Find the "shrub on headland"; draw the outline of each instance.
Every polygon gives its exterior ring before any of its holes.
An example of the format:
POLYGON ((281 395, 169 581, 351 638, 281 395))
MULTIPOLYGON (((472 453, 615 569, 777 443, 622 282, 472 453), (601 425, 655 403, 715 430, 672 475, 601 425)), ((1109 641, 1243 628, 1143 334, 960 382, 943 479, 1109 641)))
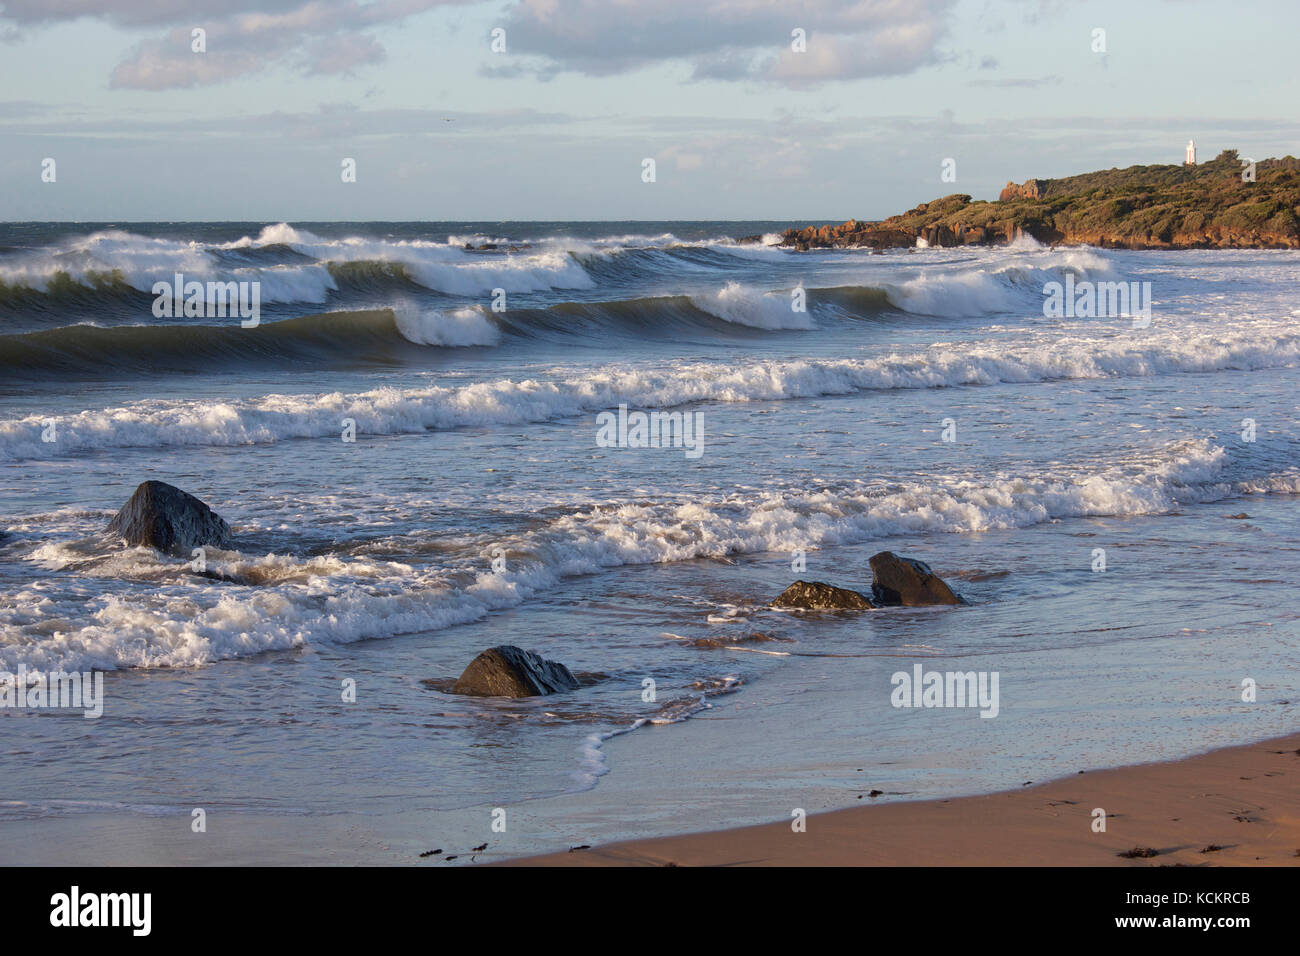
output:
POLYGON ((836 247, 903 247, 921 244, 948 246, 1005 242, 1026 234, 1043 242, 1135 248, 1300 248, 1300 159, 1289 156, 1255 162, 1253 172, 1236 150, 1227 149, 1212 160, 1196 166, 1170 165, 1135 166, 1094 172, 1056 179, 1031 179, 1022 184, 1008 183, 997 201, 977 201, 965 194, 948 195, 879 222, 858 221, 786 230, 782 244, 800 249, 836 247))

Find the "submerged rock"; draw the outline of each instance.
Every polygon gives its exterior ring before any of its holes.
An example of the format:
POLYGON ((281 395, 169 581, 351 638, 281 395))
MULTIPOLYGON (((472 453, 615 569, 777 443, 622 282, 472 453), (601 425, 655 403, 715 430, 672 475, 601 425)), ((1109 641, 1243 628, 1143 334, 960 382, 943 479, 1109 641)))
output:
POLYGON ((825 609, 872 609, 875 605, 866 596, 856 591, 836 587, 820 582, 797 581, 790 586, 769 605, 778 608, 797 608, 818 610, 825 609))
POLYGON ((230 529, 226 522, 201 500, 167 483, 150 480, 142 483, 105 529, 109 533, 122 537, 128 544, 149 546, 174 556, 190 557, 194 548, 206 546, 227 550, 233 547, 230 529))
POLYGON ((872 556, 869 561, 873 573, 872 598, 878 606, 900 606, 951 605, 964 603, 958 595, 924 563, 918 560, 899 556, 887 551, 872 556))
POLYGON ((539 696, 576 689, 580 683, 563 664, 547 660, 536 654, 511 645, 505 645, 491 648, 479 654, 468 666, 451 688, 451 693, 476 696, 528 697, 539 696))

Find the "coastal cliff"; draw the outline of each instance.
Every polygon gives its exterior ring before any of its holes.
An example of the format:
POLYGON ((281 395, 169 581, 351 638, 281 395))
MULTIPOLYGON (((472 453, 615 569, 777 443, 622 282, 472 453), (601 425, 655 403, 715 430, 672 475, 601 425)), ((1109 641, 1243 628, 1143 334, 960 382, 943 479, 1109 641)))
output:
POLYGON ((952 194, 876 223, 852 220, 839 224, 786 230, 780 245, 800 249, 863 247, 877 249, 922 245, 953 246, 1010 242, 1025 234, 1043 243, 1141 249, 1225 248, 1300 248, 1300 160, 1290 156, 1256 162, 1253 181, 1243 181, 1244 164, 1235 150, 1226 150, 1213 160, 1196 166, 1152 165, 1088 173, 1059 179, 1031 179, 1022 184, 1008 183, 997 201, 972 201, 971 195, 952 194))

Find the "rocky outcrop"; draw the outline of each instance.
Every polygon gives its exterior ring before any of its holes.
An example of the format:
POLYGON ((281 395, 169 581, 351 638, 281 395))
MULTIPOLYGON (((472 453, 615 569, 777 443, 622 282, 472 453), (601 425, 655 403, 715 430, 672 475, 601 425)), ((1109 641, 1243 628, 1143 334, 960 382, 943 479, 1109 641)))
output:
POLYGON ((797 581, 791 585, 770 603, 770 607, 779 608, 821 610, 855 610, 870 609, 875 606, 866 596, 856 591, 836 587, 820 582, 797 581))
POLYGON ((784 233, 781 245, 791 246, 804 251, 816 248, 870 248, 877 249, 913 246, 916 240, 916 232, 892 228, 883 228, 877 223, 860 223, 854 219, 837 226, 827 225, 819 227, 811 226, 800 230, 790 229, 784 233))
POLYGON ((1031 179, 1022 184, 1008 183, 996 202, 974 201, 968 194, 949 195, 878 222, 850 221, 786 230, 780 245, 798 250, 869 247, 876 251, 917 246, 944 247, 1007 243, 1026 235, 1042 243, 1136 249, 1235 248, 1300 249, 1300 160, 1290 157, 1261 160, 1248 168, 1233 150, 1227 150, 1214 160, 1194 166, 1152 165, 1107 170, 1056 179, 1031 179))
POLYGON ((511 253, 529 250, 533 246, 526 242, 518 244, 504 244, 492 242, 488 242, 477 246, 467 242, 463 247, 464 251, 477 252, 507 252, 511 253))
POLYGON ((514 698, 540 696, 576 689, 580 683, 563 664, 547 660, 536 654, 511 645, 503 645, 491 648, 481 653, 471 662, 451 688, 451 693, 474 696, 510 697, 514 698))
POLYGON ((873 573, 872 599, 877 606, 906 606, 951 605, 965 603, 926 564, 918 560, 899 556, 887 551, 873 556, 868 560, 873 573))
POLYGON ((1009 181, 1000 193, 999 200, 1004 202, 1019 199, 1031 199, 1035 200, 1044 198, 1049 180, 1037 179, 1031 179, 1020 185, 1009 181))
POLYGON ((127 502, 106 527, 106 532, 119 536, 132 546, 148 546, 173 556, 190 557, 195 548, 206 546, 227 550, 233 547, 229 525, 204 502, 182 490, 164 482, 151 480, 141 483, 127 502))

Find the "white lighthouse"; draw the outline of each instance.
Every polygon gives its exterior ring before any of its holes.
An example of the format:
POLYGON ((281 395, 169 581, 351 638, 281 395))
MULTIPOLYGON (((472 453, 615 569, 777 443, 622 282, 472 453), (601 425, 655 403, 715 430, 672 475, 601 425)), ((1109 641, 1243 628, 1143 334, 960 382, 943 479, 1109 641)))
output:
POLYGON ((1189 142, 1186 148, 1186 156, 1184 165, 1189 166, 1196 166, 1196 150, 1194 140, 1189 139, 1189 142))

